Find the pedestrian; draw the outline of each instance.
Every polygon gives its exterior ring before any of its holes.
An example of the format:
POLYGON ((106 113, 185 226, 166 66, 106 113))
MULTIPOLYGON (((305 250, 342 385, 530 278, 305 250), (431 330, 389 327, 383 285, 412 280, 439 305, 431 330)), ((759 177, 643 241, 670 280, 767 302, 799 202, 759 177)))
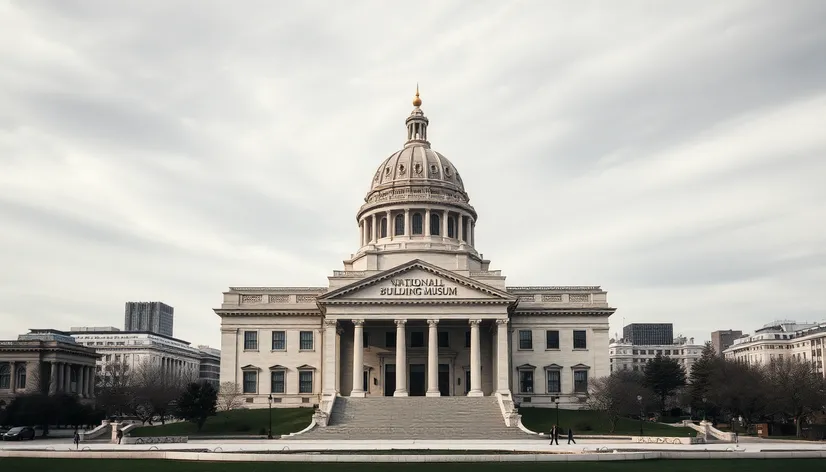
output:
POLYGON ((117 444, 121 444, 121 442, 123 435, 123 431, 120 429, 118 429, 116 434, 117 440, 117 444))
POLYGON ((558 427, 555 423, 552 428, 550 432, 550 441, 549 445, 553 445, 555 440, 557 445, 558 445, 558 427))
POLYGON ((568 444, 570 445, 572 441, 575 445, 576 443, 573 437, 573 433, 571 428, 569 428, 568 431, 568 444))
POLYGON ((77 430, 75 430, 73 441, 76 446, 76 449, 79 449, 80 436, 77 430))

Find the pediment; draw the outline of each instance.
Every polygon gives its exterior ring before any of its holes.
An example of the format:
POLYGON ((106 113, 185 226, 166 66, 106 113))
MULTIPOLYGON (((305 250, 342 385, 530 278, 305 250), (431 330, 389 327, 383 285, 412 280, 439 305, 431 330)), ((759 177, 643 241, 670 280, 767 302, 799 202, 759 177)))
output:
POLYGON ((320 304, 332 302, 383 301, 400 302, 416 300, 440 301, 465 300, 511 302, 516 301, 515 297, 506 292, 419 260, 415 260, 404 264, 329 292, 318 298, 320 304))

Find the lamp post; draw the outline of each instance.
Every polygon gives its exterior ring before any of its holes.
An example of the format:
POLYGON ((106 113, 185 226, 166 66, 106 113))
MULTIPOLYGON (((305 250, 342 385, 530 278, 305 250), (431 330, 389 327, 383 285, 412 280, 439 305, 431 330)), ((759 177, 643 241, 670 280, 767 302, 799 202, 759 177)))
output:
POLYGON ((559 402, 560 398, 557 396, 552 396, 552 400, 555 404, 556 408, 556 425, 559 426, 559 402))
POLYGON ((637 400, 639 404, 640 410, 640 436, 644 436, 643 429, 643 420, 644 412, 642 404, 643 397, 641 395, 637 395, 637 400))
POLYGON ((273 439, 272 432, 272 417, 271 413, 272 409, 272 405, 273 399, 272 394, 269 394, 268 399, 268 406, 269 404, 268 412, 269 416, 268 423, 269 423, 268 428, 268 439, 273 439))
POLYGON ((706 405, 707 399, 704 395, 702 398, 703 406, 703 420, 705 423, 706 419, 706 405))

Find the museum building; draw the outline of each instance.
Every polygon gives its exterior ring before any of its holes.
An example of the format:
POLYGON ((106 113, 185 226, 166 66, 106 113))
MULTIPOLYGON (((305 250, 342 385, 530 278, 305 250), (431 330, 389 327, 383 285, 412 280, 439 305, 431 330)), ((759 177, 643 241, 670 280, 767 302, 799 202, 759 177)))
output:
POLYGON ((494 396, 515 403, 575 408, 583 404, 590 380, 609 374, 609 317, 616 310, 607 304, 607 293, 598 286, 507 286, 502 270, 494 270, 476 248, 477 212, 471 203, 459 170, 445 156, 433 150, 428 140, 429 126, 417 91, 413 110, 405 120, 407 135, 403 148, 383 160, 371 178, 370 189, 356 215, 360 246, 340 270, 334 270, 325 287, 232 287, 224 293, 221 307, 214 310, 221 318, 221 382, 233 382, 243 394, 248 407, 287 406, 317 406, 337 397, 414 396, 494 396))

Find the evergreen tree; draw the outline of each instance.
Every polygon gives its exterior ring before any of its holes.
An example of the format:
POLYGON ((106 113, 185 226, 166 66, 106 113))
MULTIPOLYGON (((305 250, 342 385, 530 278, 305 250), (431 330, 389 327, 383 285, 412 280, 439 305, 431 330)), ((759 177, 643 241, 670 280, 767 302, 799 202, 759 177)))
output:
POLYGON ((689 391, 692 408, 697 409, 704 408, 708 408, 707 402, 703 402, 703 398, 708 398, 711 392, 712 385, 711 385, 713 373, 719 368, 720 359, 716 354, 710 342, 706 342, 700 358, 693 364, 689 377, 689 391))
POLYGON ((196 424, 198 432, 202 429, 203 425, 208 417, 216 414, 217 398, 217 391, 211 384, 194 382, 189 384, 178 400, 177 405, 177 410, 180 417, 196 424))
POLYGON ((646 365, 644 375, 646 387, 650 389, 659 397, 660 409, 661 412, 665 410, 666 399, 677 391, 678 389, 686 384, 686 378, 685 369, 675 360, 658 354, 655 358, 649 360, 646 365))

